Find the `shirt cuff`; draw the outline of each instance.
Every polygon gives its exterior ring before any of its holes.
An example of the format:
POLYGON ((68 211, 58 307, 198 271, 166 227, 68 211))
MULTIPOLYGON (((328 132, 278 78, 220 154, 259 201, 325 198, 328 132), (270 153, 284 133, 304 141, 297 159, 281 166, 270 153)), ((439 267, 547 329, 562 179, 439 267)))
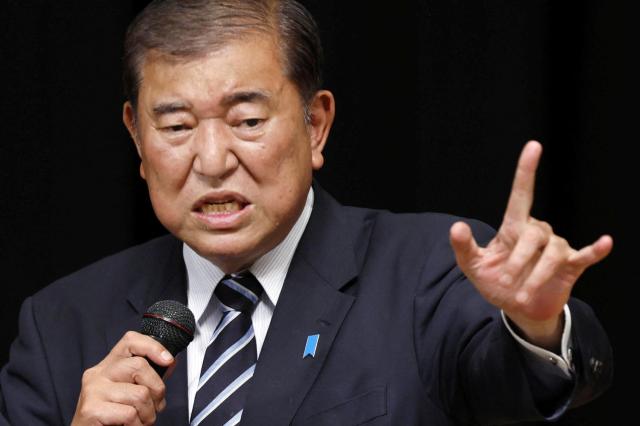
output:
POLYGON ((565 304, 564 309, 565 322, 561 340, 561 355, 552 352, 532 344, 524 340, 514 331, 506 317, 505 313, 501 309, 501 316, 506 327, 517 342, 531 353, 561 369, 566 376, 570 378, 574 370, 572 360, 572 349, 569 345, 571 334, 571 316, 569 307, 565 304))

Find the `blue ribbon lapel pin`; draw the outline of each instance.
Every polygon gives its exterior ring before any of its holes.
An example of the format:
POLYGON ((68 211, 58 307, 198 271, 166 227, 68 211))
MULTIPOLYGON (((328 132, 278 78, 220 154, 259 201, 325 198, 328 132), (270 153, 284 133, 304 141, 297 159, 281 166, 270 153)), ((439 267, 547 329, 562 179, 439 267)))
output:
POLYGON ((314 334, 316 335, 308 335, 303 355, 303 359, 309 357, 315 357, 315 355, 320 335, 318 334, 314 334))

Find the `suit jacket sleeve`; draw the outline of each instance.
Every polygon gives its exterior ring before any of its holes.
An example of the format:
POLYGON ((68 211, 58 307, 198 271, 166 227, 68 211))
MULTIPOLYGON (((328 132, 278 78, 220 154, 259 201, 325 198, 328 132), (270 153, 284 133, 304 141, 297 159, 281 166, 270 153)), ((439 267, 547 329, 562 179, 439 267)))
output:
MULTIPOLYGON (((423 271, 422 286, 416 294, 414 305, 415 319, 414 330, 417 358, 428 361, 420 363, 422 380, 431 395, 443 404, 442 408, 463 423, 498 424, 510 422, 514 419, 549 420, 558 419, 568 408, 587 402, 603 392, 610 384, 612 372, 611 351, 606 335, 590 308, 580 301, 572 299, 569 304, 573 318, 571 347, 574 376, 568 379, 555 365, 532 354, 518 344, 508 331, 495 308, 485 301, 457 267, 454 259, 438 258, 438 264, 427 263, 423 271), (447 288, 435 305, 433 286, 447 288), (591 366, 598 365, 600 370, 595 372, 591 366), (439 341, 438 348, 433 347, 433 341, 439 341)), ((490 239, 494 231, 484 225, 471 221, 475 233, 481 241, 490 239)))
POLYGON ((33 298, 28 298, 21 307, 19 322, 19 333, 11 348, 10 360, 0 373, 0 425, 8 424, 21 425, 41 425, 64 424, 57 409, 58 404, 50 373, 51 366, 48 361, 41 337, 41 333, 34 315, 33 298))

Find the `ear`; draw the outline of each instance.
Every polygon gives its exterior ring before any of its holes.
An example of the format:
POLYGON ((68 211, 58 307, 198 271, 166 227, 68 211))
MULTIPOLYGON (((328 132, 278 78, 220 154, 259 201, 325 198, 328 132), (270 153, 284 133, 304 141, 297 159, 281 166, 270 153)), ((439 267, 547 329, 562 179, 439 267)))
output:
POLYGON ((310 121, 307 125, 309 130, 311 149, 312 166, 314 170, 318 170, 323 166, 324 158, 322 153, 328 138, 335 114, 335 102, 333 94, 329 91, 325 90, 320 90, 314 96, 309 106, 310 121))
MULTIPOLYGON (((140 142, 139 135, 137 128, 135 111, 130 101, 124 102, 123 111, 123 121, 129 133, 136 148, 136 150, 140 158, 142 159, 142 155, 140 142)), ((145 179, 145 173, 143 164, 141 161, 140 168, 140 174, 143 179, 145 179)))

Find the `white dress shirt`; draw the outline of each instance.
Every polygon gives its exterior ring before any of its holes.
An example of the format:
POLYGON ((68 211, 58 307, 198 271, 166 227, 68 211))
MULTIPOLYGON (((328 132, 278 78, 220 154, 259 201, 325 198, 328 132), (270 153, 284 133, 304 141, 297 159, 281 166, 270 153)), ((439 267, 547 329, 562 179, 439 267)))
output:
MULTIPOLYGON (((183 252, 188 277, 187 292, 188 306, 193 313, 196 320, 196 329, 193 340, 187 348, 187 369, 189 413, 192 409, 203 362, 208 343, 223 314, 222 305, 213 293, 216 285, 224 275, 223 271, 206 259, 200 256, 184 243, 183 252)), ((264 291, 252 314, 252 321, 255 335, 258 357, 260 352, 290 264, 300 239, 305 229, 311 214, 314 198, 313 189, 310 189, 302 212, 289 233, 281 243, 257 260, 249 269, 258 280, 263 287, 264 291)))
MULTIPOLYGON (((213 293, 216 285, 224 275, 223 271, 206 259, 200 256, 186 244, 183 244, 183 252, 188 278, 187 290, 188 304, 196 320, 196 329, 194 338, 187 348, 188 401, 190 414, 192 409, 203 362, 208 343, 223 314, 222 305, 213 293)), ((307 225, 312 211, 314 199, 313 189, 310 189, 302 213, 287 236, 280 244, 257 260, 249 269, 263 286, 264 292, 254 310, 252 317, 258 356, 261 351, 273 313, 292 259, 300 239, 307 225)), ((515 333, 502 313, 503 321, 509 331, 520 344, 532 353, 557 366, 569 377, 571 373, 571 351, 569 347, 571 323, 569 308, 564 306, 565 324, 562 337, 561 356, 528 343, 515 333)))

